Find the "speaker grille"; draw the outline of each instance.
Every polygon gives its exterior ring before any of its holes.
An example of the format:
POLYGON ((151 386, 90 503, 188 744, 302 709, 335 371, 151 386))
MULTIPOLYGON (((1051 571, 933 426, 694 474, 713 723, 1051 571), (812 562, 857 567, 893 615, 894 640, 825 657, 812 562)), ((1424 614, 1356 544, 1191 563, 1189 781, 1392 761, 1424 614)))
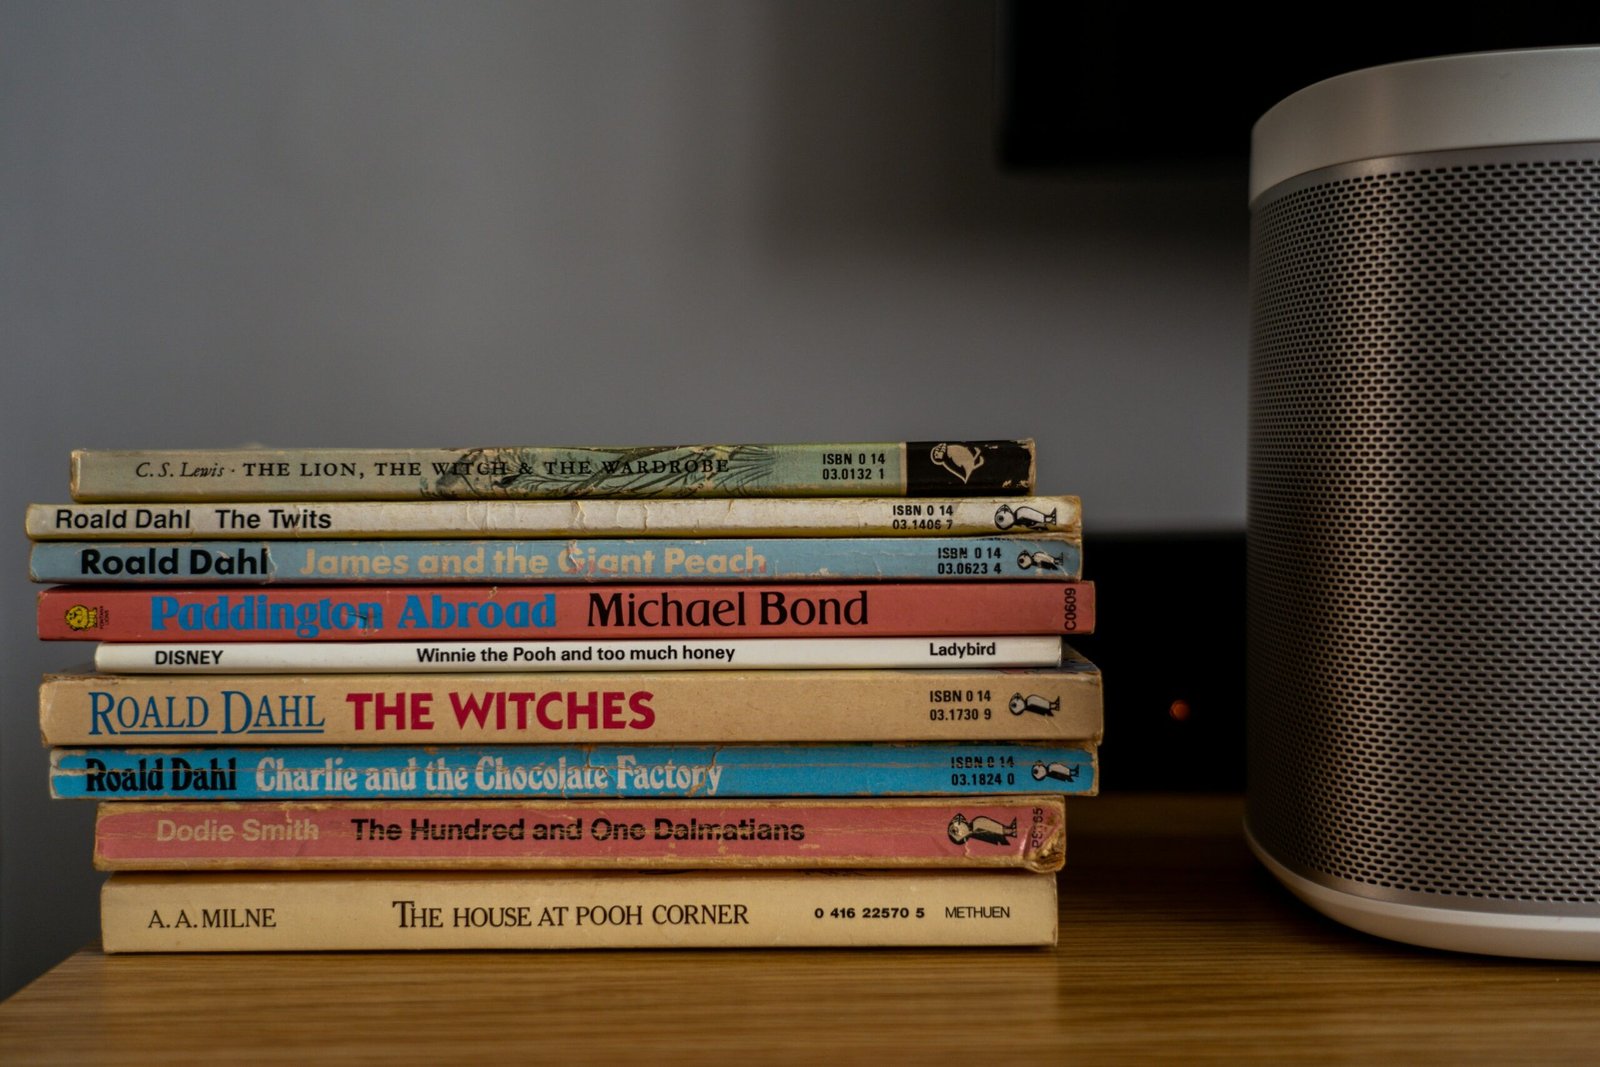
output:
POLYGON ((1488 910, 1600 913, 1600 161, 1600 145, 1564 145, 1445 153, 1337 167, 1284 184, 1257 203, 1254 220, 1249 519, 1249 821, 1258 843, 1296 873, 1390 900, 1488 910))

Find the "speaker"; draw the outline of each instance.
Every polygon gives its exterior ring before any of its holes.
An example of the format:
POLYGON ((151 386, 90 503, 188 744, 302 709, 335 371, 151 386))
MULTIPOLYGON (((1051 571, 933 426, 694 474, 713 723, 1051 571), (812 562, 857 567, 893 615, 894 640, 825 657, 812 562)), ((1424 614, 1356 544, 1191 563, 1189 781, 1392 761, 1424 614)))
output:
POLYGON ((1574 48, 1443 57, 1362 70, 1319 83, 1283 100, 1256 123, 1251 153, 1252 329, 1247 587, 1248 837, 1257 856, 1296 894, 1337 921, 1382 936, 1443 949, 1549 958, 1600 959, 1600 48, 1574 48))

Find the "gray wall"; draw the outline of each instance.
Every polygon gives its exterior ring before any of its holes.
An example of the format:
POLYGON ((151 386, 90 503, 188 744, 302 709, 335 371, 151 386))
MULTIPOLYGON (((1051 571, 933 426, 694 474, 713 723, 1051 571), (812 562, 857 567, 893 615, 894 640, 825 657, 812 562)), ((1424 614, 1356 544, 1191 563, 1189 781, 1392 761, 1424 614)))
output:
MULTIPOLYGON (((0 3, 0 335, 3 339, 3 511, 18 532, 24 502, 64 500, 70 448, 867 439, 1033 435, 1040 439, 1042 489, 1083 495, 1091 543, 1095 531, 1240 527, 1243 521, 1246 217, 1240 185, 1199 174, 1023 177, 993 166, 995 11, 988 3, 138 4, 0 3)), ((9 992, 96 934, 90 806, 50 802, 34 718, 37 675, 83 661, 85 649, 35 642, 21 533, 12 533, 0 652, 0 992, 9 992)))

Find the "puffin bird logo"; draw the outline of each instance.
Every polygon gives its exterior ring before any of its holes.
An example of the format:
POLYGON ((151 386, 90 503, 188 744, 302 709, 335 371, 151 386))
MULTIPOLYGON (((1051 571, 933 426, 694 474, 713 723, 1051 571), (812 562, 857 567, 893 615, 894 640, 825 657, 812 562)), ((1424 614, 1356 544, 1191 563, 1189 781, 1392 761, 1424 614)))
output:
POLYGON ((1007 504, 1002 504, 997 508, 994 518, 994 523, 997 529, 1003 531, 1014 528, 1029 529, 1044 529, 1057 522, 1057 508, 1047 513, 1026 505, 1020 505, 1014 508, 1007 504))
POLYGON ((1018 691, 1010 698, 1008 706, 1011 713, 1018 716, 1028 713, 1046 716, 1053 716, 1060 706, 1060 697, 1054 700, 1035 694, 1024 695, 1018 691))
POLYGON ((952 843, 960 845, 972 840, 998 845, 1007 845, 1017 833, 1017 820, 1013 819, 1009 824, 1004 824, 988 816, 978 815, 969 820, 960 813, 956 813, 948 825, 947 832, 952 843))
POLYGON ((939 443, 934 445, 930 451, 930 460, 956 477, 964 484, 968 483, 971 477, 984 463, 984 456, 981 448, 959 443, 939 443))

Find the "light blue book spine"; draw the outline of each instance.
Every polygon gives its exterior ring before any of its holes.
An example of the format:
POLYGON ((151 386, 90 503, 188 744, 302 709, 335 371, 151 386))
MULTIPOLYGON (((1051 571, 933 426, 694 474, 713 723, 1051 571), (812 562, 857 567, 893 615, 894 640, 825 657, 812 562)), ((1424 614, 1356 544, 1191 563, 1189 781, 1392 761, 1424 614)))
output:
POLYGON ((734 745, 714 746, 579 746, 214 748, 173 750, 102 748, 53 750, 51 780, 55 797, 106 800, 312 800, 392 798, 575 798, 866 797, 1026 793, 1093 794, 1098 782, 1093 745, 967 744, 734 745))
POLYGON ((32 546, 30 574, 34 581, 57 583, 343 584, 684 581, 1028 580, 1069 580, 1081 576, 1081 551, 1076 538, 956 537, 833 538, 514 540, 405 541, 401 540, 122 543, 44 542, 32 546))

